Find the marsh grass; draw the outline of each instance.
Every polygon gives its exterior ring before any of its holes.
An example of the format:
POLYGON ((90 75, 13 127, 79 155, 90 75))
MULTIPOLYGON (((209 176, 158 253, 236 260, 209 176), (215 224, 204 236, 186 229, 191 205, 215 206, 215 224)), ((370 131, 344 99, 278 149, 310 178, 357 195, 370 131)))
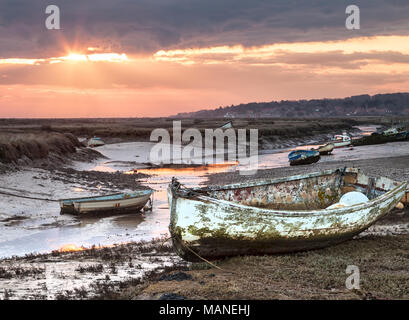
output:
POLYGON ((0 133, 0 162, 8 163, 12 163, 23 157, 33 160, 45 158, 51 153, 58 155, 63 155, 69 153, 75 153, 77 147, 80 147, 81 145, 77 138, 73 135, 69 133, 36 133, 4 133, 0 133))
POLYGON ((153 298, 164 293, 173 293, 193 299, 409 299, 409 235, 380 237, 371 236, 349 241, 336 246, 318 250, 288 254, 265 256, 249 256, 235 257, 217 261, 217 265, 224 270, 218 270, 203 263, 193 264, 187 272, 193 277, 193 281, 186 281, 182 283, 174 281, 152 281, 143 289, 134 291, 134 296, 147 295, 153 298), (347 290, 345 284, 347 276, 346 271, 347 265, 355 265, 359 267, 360 273, 360 290, 347 290))

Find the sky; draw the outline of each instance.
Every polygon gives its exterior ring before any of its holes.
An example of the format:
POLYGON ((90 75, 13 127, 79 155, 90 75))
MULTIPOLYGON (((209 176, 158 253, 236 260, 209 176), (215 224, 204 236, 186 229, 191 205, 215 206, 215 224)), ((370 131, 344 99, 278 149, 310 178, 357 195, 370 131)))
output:
POLYGON ((402 92, 409 91, 409 0, 369 0, 363 1, 323 0, 71 0, 0 0, 0 118, 117 117, 159 117, 241 103, 322 98, 340 98, 354 95, 402 92), (360 30, 348 30, 344 24, 347 18, 346 7, 353 4, 360 8, 360 30), (46 29, 46 7, 51 4, 60 8, 60 30, 46 29))

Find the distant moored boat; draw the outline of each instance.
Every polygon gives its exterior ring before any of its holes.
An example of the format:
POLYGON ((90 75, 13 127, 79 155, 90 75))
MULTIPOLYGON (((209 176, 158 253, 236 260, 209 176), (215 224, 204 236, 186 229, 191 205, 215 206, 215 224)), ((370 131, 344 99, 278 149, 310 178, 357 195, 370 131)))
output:
POLYGON ((328 143, 324 145, 319 147, 316 149, 312 149, 310 150, 319 151, 320 155, 327 155, 331 154, 331 153, 335 147, 333 143, 328 143))
POLYGON ((230 121, 226 123, 219 128, 223 129, 226 129, 233 128, 233 126, 232 121, 230 121))
POLYGON ((88 140, 88 146, 91 147, 103 146, 105 143, 102 139, 97 137, 94 137, 88 140))
POLYGON ((315 150, 297 150, 289 153, 288 157, 291 166, 295 165, 299 165, 308 164, 314 163, 320 160, 320 152, 315 150))
POLYGON ((351 145, 351 137, 345 133, 341 134, 343 135, 336 135, 332 138, 331 143, 335 146, 333 147, 337 148, 343 147, 351 145))

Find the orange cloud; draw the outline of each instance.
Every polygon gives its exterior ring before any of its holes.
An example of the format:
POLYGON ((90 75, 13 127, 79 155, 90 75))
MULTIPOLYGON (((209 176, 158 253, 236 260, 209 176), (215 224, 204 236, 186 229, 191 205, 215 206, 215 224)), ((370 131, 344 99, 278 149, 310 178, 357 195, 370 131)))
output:
POLYGON ((202 109, 249 102, 288 99, 334 98, 366 93, 371 94, 402 91, 406 91, 409 86, 409 36, 383 36, 339 41, 280 43, 256 47, 230 46, 167 50, 161 50, 150 56, 129 56, 124 53, 104 53, 100 49, 88 48, 87 53, 70 53, 60 57, 20 59, 0 59, 0 117, 87 117, 164 116, 202 109))
POLYGON ((0 59, 0 64, 7 65, 14 65, 12 64, 21 65, 29 65, 50 64, 66 62, 125 62, 130 61, 125 53, 120 54, 116 53, 95 53, 91 54, 71 53, 67 54, 69 55, 58 57, 53 57, 45 59, 34 58, 30 59, 22 58, 14 58, 0 59))

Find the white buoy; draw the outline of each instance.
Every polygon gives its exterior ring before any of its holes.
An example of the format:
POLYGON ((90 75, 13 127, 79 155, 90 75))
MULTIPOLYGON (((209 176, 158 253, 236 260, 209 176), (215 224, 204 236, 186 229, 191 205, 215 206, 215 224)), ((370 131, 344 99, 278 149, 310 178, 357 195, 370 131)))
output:
POLYGON ((326 208, 329 209, 335 209, 344 207, 351 206, 367 202, 370 200, 362 193, 353 191, 355 192, 349 192, 343 195, 338 203, 336 203, 326 208))
POLYGON ((368 202, 369 200, 363 193, 353 191, 355 192, 349 192, 343 195, 340 200, 339 203, 341 203, 345 205, 346 206, 350 206, 362 203, 368 202))

